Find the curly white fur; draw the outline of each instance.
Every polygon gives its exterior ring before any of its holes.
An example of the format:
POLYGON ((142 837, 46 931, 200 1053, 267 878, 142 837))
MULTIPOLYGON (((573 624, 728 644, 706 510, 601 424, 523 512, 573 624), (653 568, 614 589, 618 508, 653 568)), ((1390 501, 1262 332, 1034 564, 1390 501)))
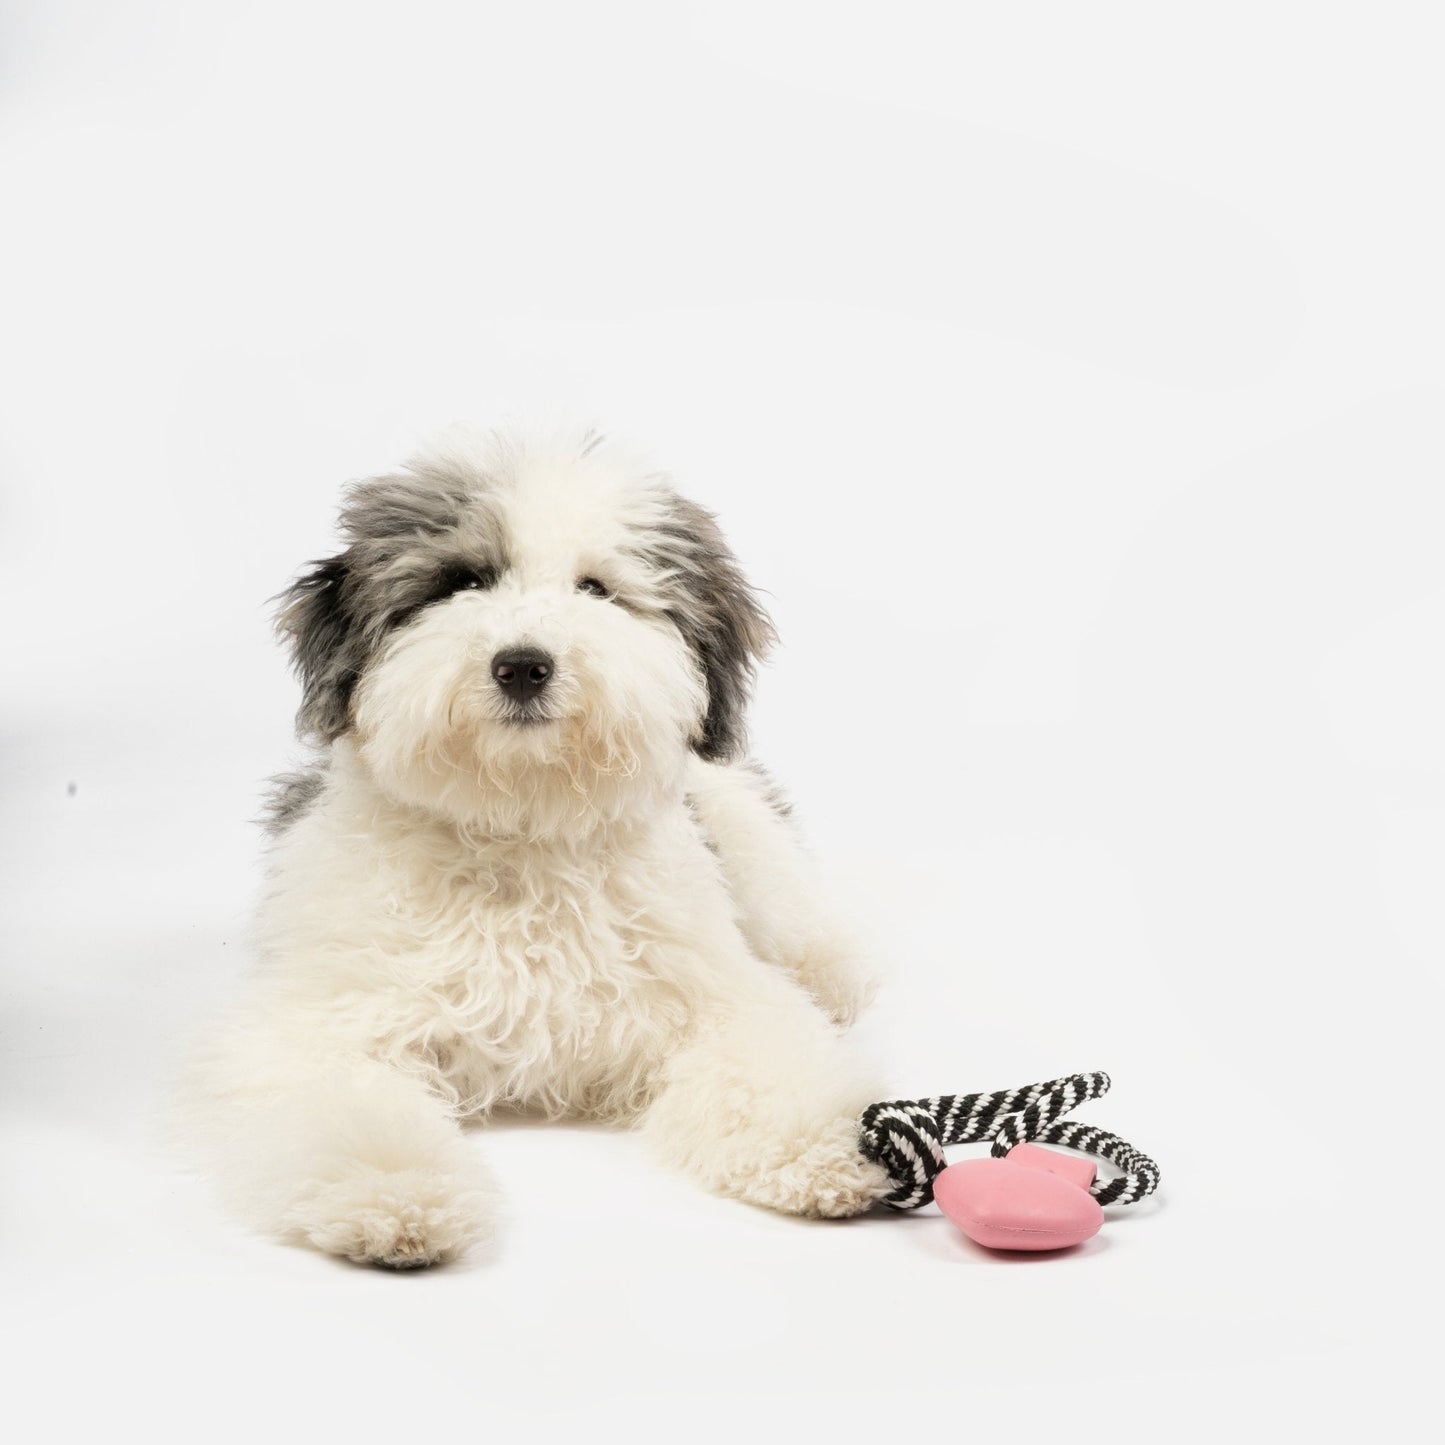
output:
POLYGON ((506 1105, 639 1124, 659 1152, 715 1190, 791 1213, 838 1217, 868 1209, 890 1186, 857 1152, 857 1114, 880 1092, 841 1034, 869 992, 851 947, 816 894, 808 862, 757 770, 722 758, 736 740, 737 688, 768 630, 716 538, 686 536, 711 520, 621 453, 587 435, 455 444, 353 494, 348 551, 294 590, 284 618, 308 685, 311 729, 329 737, 327 762, 279 833, 260 916, 260 964, 243 1000, 198 1053, 183 1102, 193 1146, 230 1201, 263 1230, 358 1261, 404 1267, 448 1260, 489 1237, 496 1193, 462 1122, 506 1105), (491 676, 491 658, 523 642, 556 660, 541 719, 519 719, 491 676), (439 557, 474 558, 484 585, 435 586, 418 606, 406 587, 446 572, 439 557), (608 597, 577 590, 580 576, 603 579, 608 597))

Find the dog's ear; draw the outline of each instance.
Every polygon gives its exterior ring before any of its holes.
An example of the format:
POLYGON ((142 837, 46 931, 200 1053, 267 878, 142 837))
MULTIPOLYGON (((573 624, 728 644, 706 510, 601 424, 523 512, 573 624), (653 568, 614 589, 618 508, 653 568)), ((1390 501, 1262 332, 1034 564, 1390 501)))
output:
POLYGON ((673 598, 667 612, 699 660, 707 688, 707 710, 691 745, 698 754, 710 760, 729 760, 745 750, 745 713, 757 664, 776 640, 774 627, 726 542, 713 515, 690 500, 673 497, 669 505, 666 564, 671 575, 673 598))
POLYGON ((349 552, 327 560, 314 562, 280 595, 276 624, 277 632, 289 644, 293 666, 302 684, 303 700, 297 715, 297 733, 329 742, 350 728, 350 699, 361 670, 360 639, 348 606, 349 552))
POLYGON ((296 717, 300 735, 328 743, 350 729, 352 694, 376 646, 404 612, 407 599, 388 584, 388 573, 405 548, 454 529, 467 506, 475 506, 463 477, 444 471, 417 471, 415 467, 406 473, 363 480, 346 489, 339 520, 345 550, 331 558, 311 563, 278 599, 277 631, 290 648, 293 665, 302 685, 303 701, 296 717))

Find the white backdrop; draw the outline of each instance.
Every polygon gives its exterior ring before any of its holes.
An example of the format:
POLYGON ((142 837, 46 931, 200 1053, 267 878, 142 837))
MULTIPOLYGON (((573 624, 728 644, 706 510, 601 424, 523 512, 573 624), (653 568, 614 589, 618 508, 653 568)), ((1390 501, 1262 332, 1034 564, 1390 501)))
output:
POLYGON ((1429 5, 965 6, 8 2, 0 12, 0 607, 3 611, 3 1047, 0 1227, 12 1410, 42 1412, 50 1439, 129 1424, 153 1438, 378 1438, 413 1431, 876 1437, 924 1427, 1083 1440, 1123 1425, 1192 1440, 1369 1424, 1407 1406, 1425 1344, 1405 1327, 1431 1170, 1388 1170, 1438 1045, 1445 809, 1442 89, 1438 22, 1429 5), (1083 1115, 1137 1140, 1164 1165, 1164 1192, 1068 1258, 1018 1262, 977 1251, 936 1216, 813 1226, 709 1199, 651 1168, 632 1140, 589 1130, 510 1128, 480 1135, 513 1202, 499 1262, 412 1278, 357 1271, 244 1236, 154 1147, 154 1115, 180 1048, 244 966, 261 780, 289 762, 295 691, 269 635, 266 598, 326 547, 340 485, 391 465, 436 426, 543 409, 586 415, 641 442, 722 520, 772 605, 785 645, 759 684, 754 749, 788 782, 826 868, 893 979, 866 1029, 899 1092, 993 1088, 1085 1067, 1111 1070, 1116 1091, 1083 1115))

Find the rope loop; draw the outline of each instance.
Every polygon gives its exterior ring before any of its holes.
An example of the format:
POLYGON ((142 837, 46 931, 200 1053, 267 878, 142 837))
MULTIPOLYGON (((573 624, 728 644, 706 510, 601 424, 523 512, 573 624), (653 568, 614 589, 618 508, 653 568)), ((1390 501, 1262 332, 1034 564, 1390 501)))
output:
POLYGON ((898 1210, 917 1209, 933 1200, 933 1179, 947 1165, 944 1146, 992 1140, 991 1155, 1001 1158, 1021 1142, 1054 1143, 1105 1159, 1123 1172, 1116 1178, 1096 1180, 1090 1191, 1101 1205, 1134 1203, 1156 1190, 1161 1175, 1155 1162, 1115 1134, 1064 1119, 1076 1106, 1107 1093, 1112 1083, 1106 1073, 1076 1074, 994 1093, 951 1095, 876 1103, 865 1110, 860 1120, 860 1149, 866 1158, 883 1166, 897 1186, 884 1202, 898 1210))

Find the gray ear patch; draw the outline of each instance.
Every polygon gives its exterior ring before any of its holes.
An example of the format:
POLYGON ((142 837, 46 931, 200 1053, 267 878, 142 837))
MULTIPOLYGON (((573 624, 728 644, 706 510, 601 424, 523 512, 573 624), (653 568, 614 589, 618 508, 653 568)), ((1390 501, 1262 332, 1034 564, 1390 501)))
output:
POLYGON ((728 546, 713 514, 687 499, 674 496, 668 499, 668 514, 646 547, 648 561, 669 576, 669 599, 665 610, 697 657, 706 683, 709 703, 698 735, 693 740, 694 751, 711 760, 728 760, 745 748, 745 713, 757 664, 777 638, 773 626, 728 546))
POLYGON ((302 703, 297 716, 297 732, 330 741, 347 729, 350 698, 366 655, 359 631, 342 595, 349 574, 348 553, 311 564, 282 595, 282 605, 277 618, 277 631, 290 642, 294 667, 302 683, 302 703))
POLYGON ((464 516, 485 522, 488 510, 457 476, 418 469, 409 474, 378 478, 353 485, 343 503, 339 526, 348 545, 339 555, 310 564, 280 597, 276 630, 289 644, 304 695, 297 719, 298 732, 328 743, 349 729, 351 697, 365 667, 392 627, 425 602, 430 584, 455 558, 457 530, 464 516))

